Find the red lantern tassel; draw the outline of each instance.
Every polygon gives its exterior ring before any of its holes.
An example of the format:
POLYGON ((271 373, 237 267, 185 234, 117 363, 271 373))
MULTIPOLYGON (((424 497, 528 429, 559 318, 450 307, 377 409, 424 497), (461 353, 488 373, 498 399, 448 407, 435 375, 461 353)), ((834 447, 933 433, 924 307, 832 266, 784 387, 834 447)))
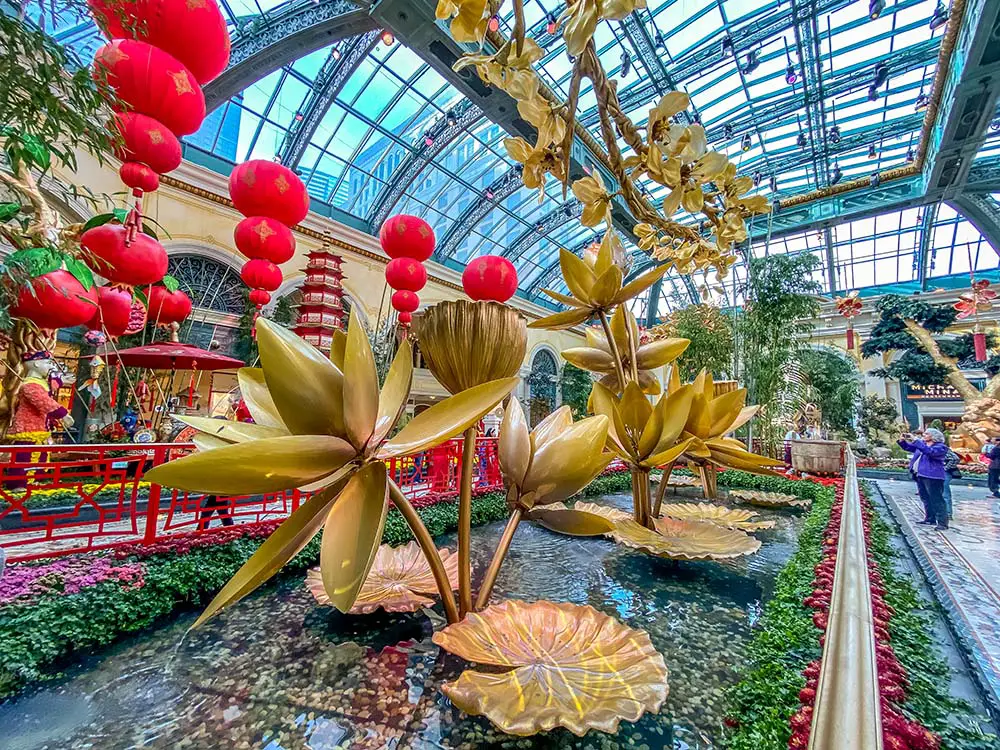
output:
POLYGON ((974 340, 975 358, 977 362, 985 362, 987 357, 986 334, 980 331, 974 331, 974 340))
POLYGON ((847 351, 854 351, 855 339, 853 326, 849 323, 846 334, 847 351))
POLYGON ((117 398, 121 365, 119 363, 116 367, 114 380, 112 385, 112 389, 110 397, 110 405, 113 410, 117 406, 117 398))
POLYGON ((193 372, 192 372, 189 383, 187 404, 188 408, 193 407, 194 403, 195 381, 195 377, 193 372))

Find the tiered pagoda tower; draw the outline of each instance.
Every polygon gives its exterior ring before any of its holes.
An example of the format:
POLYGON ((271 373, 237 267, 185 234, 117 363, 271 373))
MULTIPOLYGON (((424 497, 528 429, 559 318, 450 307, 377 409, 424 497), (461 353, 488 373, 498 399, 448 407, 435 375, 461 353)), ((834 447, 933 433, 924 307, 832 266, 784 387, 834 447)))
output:
POLYGON ((325 241, 322 247, 308 254, 308 263, 305 269, 306 279, 301 290, 302 298, 298 308, 298 320, 293 332, 322 351, 328 353, 332 346, 333 332, 344 327, 343 291, 342 284, 343 274, 341 269, 342 258, 331 251, 329 243, 325 241))

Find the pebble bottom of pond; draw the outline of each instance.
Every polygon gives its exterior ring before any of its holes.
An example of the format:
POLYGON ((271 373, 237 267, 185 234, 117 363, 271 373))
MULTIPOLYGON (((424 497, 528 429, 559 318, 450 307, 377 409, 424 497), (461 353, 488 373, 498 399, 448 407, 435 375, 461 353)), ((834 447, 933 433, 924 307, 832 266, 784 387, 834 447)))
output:
MULTIPOLYGON (((496 586, 494 598, 544 599, 589 605, 649 634, 669 669, 669 697, 657 715, 646 714, 636 723, 622 722, 615 736, 592 730, 582 738, 560 729, 526 738, 505 735, 483 718, 465 716, 439 691, 440 683, 455 679, 466 665, 431 643, 432 632, 444 619, 426 614, 347 616, 315 603, 299 576, 287 576, 244 600, 198 630, 184 635, 198 613, 186 612, 159 627, 124 640, 70 667, 59 682, 48 682, 0 706, 0 745, 6 750, 169 748, 173 750, 470 750, 474 748, 548 748, 661 750, 708 750, 719 747, 724 734, 724 690, 735 681, 755 625, 778 572, 793 553, 802 518, 799 513, 761 509, 759 516, 778 520, 775 529, 757 533, 764 545, 755 556, 725 563, 684 563, 654 558, 601 538, 583 539, 560 536, 529 523, 521 524, 496 586)), ((480 576, 504 527, 502 522, 473 530, 473 565, 480 576)), ((629 494, 598 497, 596 501, 630 510, 629 494)), ((437 542, 455 549, 454 535, 437 542)))

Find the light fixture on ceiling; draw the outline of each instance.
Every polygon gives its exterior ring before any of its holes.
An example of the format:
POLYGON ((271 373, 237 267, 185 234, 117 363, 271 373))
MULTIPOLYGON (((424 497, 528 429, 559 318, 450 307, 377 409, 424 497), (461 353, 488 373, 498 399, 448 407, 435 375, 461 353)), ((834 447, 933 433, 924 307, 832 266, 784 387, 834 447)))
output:
POLYGON ((789 63, 786 69, 785 80, 788 85, 793 85, 797 82, 798 78, 798 74, 793 64, 789 63))
POLYGON ((841 168, 839 167, 839 163, 835 162, 834 167, 831 175, 830 184, 833 185, 839 183, 843 176, 841 168))
POLYGON ((878 171, 874 171, 870 177, 870 185, 873 189, 879 187, 880 183, 880 174, 878 171))
POLYGON ((879 93, 877 88, 873 85, 868 88, 867 97, 869 101, 877 101, 879 98, 879 93))
POLYGON ((303 114, 301 111, 297 111, 294 116, 295 121, 300 122, 303 120, 303 114))
POLYGON ((629 74, 631 67, 632 60, 631 55, 627 49, 622 51, 621 60, 620 77, 624 78, 629 74))
POLYGON ((919 112, 924 111, 928 108, 929 104, 929 97, 925 94, 922 88, 915 101, 914 107, 915 111, 919 112))
POLYGON ((657 48, 664 49, 666 48, 664 36, 658 29, 655 34, 655 41, 657 48))
POLYGON ((759 171, 757 171, 752 174, 752 179, 754 187, 758 187, 763 179, 763 174, 759 171))
POLYGON ((728 140, 732 137, 734 133, 734 129, 731 123, 726 122, 723 126, 723 134, 724 138, 728 140))
POLYGON ((331 56, 335 61, 339 61, 342 55, 338 47, 333 47, 331 51, 331 56))
POLYGON ((807 143, 807 138, 805 134, 800 131, 797 137, 796 142, 798 147, 802 148, 806 147, 807 143))
POLYGON ((747 152, 751 149, 752 145, 752 141, 750 133, 745 133, 741 140, 741 149, 743 152, 747 152))
POLYGON ((868 150, 868 158, 873 159, 877 158, 877 151, 875 145, 871 143, 868 150))
POLYGON ((931 30, 936 30, 942 27, 948 22, 950 15, 950 10, 946 8, 943 2, 939 0, 929 22, 929 26, 931 30))
POLYGON ((742 71, 744 75, 751 75, 759 66, 759 52, 755 49, 747 53, 744 60, 744 65, 742 71))
POLYGON ((734 53, 734 49, 732 39, 727 36, 722 39, 721 46, 720 50, 723 57, 726 57, 734 53))
POLYGON ((495 196, 493 191, 491 189, 487 188, 485 192, 485 196, 487 200, 493 200, 495 196))
POLYGON ((457 123, 457 119, 453 112, 449 111, 446 118, 447 125, 450 127, 454 127, 457 123))
POLYGON ((546 32, 551 35, 555 35, 558 29, 558 25, 555 14, 549 13, 547 17, 546 32))
POLYGON ((701 124, 701 117, 699 113, 696 112, 691 115, 691 121, 696 124, 701 124))
POLYGON ((1000 131, 1000 119, 993 119, 990 124, 990 129, 995 132, 1000 131))
POLYGON ((424 134, 424 140, 425 146, 430 147, 434 145, 434 138, 429 132, 424 134))
POLYGON ((395 38, 393 32, 388 29, 384 29, 381 34, 381 41, 387 46, 392 46, 395 42, 395 38))
POLYGON ((906 157, 906 161, 912 163, 914 160, 914 153, 911 147, 907 152, 906 157))
POLYGON ((828 131, 827 137, 829 141, 833 144, 838 144, 841 139, 841 133, 838 125, 834 124, 828 131))
POLYGON ((872 85, 877 88, 885 84, 889 77, 889 67, 884 63, 881 62, 875 65, 873 84, 872 85))
POLYGON ((869 18, 872 20, 877 20, 881 15, 885 8, 885 0, 869 0, 869 18))
POLYGON ((772 175, 769 181, 769 185, 771 192, 776 192, 778 187, 778 181, 776 176, 772 175))
POLYGON ((571 206, 566 204, 563 208, 563 214, 567 217, 572 217, 573 210, 571 206))
POLYGON ((494 33, 498 31, 500 26, 500 19, 496 14, 490 17, 488 23, 488 27, 489 31, 494 33))

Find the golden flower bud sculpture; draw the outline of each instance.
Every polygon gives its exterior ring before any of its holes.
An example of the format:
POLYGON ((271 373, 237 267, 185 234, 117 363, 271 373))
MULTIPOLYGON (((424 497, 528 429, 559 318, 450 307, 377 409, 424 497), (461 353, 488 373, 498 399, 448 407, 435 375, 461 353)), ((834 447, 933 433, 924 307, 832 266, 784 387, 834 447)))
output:
MULTIPOLYGON (((351 609, 349 614, 369 614, 381 608, 387 612, 414 612, 433 605, 434 601, 430 596, 438 593, 437 584, 430 566, 419 545, 415 541, 395 548, 387 544, 380 545, 368 574, 351 609)), ((328 605, 332 603, 326 591, 320 568, 313 568, 307 574, 306 585, 318 603, 328 605)), ((452 590, 458 588, 458 557, 446 549, 439 549, 438 553, 442 561, 452 590)))
POLYGON ((388 475, 385 460, 430 449, 476 424, 514 388, 517 378, 496 379, 450 397, 413 418, 392 439, 388 437, 405 409, 412 381, 412 351, 404 340, 392 363, 380 393, 372 348, 357 316, 352 316, 347 334, 338 334, 329 359, 291 332, 260 317, 256 324, 262 369, 242 368, 239 373, 242 395, 257 424, 180 418, 209 437, 210 448, 152 469, 145 477, 148 481, 183 490, 225 495, 261 494, 307 487, 315 493, 283 522, 209 604, 196 626, 257 588, 275 574, 323 527, 320 567, 324 589, 334 607, 343 612, 351 611, 373 563, 381 538, 390 498, 407 520, 430 565, 450 622, 459 618, 445 568, 429 534, 413 507, 388 475))
MULTIPOLYGON (((442 385, 451 393, 458 393, 483 383, 514 376, 523 363, 527 344, 525 321, 514 309, 496 302, 458 300, 438 303, 418 316, 415 327, 421 351, 428 367, 442 385)), ((469 425, 464 434, 459 494, 458 545, 459 575, 459 610, 462 617, 472 609, 471 569, 471 531, 473 470, 476 458, 475 444, 476 432, 475 425, 469 425)))
POLYGON ((458 708, 471 715, 484 715, 504 732, 525 737, 561 726, 580 737, 592 729, 614 734, 621 720, 635 722, 646 712, 658 712, 668 694, 667 667, 645 632, 628 627, 591 607, 542 601, 529 603, 511 599, 492 606, 434 634, 433 641, 442 648, 486 669, 471 669, 462 673, 456 681, 444 684, 442 690, 458 708))
MULTIPOLYGON (((573 423, 570 406, 564 406, 549 415, 530 432, 521 406, 517 399, 511 399, 506 409, 498 441, 498 459, 508 487, 508 503, 511 508, 509 519, 487 571, 476 602, 477 610, 487 605, 497 576, 517 527, 526 514, 531 518, 536 509, 562 502, 587 486, 614 458, 613 454, 604 452, 608 434, 608 419, 603 416, 590 417, 573 423)), ((565 518, 572 524, 571 512, 565 518)))

